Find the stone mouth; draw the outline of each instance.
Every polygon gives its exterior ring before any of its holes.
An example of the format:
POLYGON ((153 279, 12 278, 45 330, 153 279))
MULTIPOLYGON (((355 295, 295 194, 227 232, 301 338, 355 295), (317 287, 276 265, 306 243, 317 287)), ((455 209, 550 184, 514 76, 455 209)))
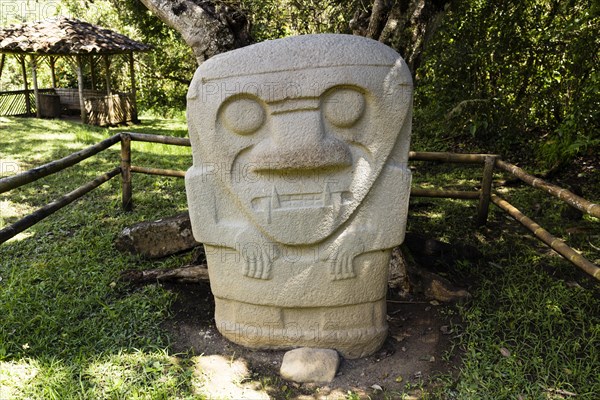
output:
POLYGON ((267 196, 256 197, 251 201, 253 209, 258 212, 264 212, 317 209, 327 208, 340 209, 342 205, 350 203, 353 197, 349 191, 335 191, 331 189, 329 184, 326 182, 321 192, 305 192, 280 194, 275 186, 272 186, 271 195, 267 196))

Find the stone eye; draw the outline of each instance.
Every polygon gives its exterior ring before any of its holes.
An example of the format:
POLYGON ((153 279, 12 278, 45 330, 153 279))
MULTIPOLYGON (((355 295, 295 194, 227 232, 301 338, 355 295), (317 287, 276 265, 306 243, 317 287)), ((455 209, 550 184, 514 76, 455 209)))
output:
POLYGON ((226 128, 238 134, 243 135, 251 134, 260 128, 264 124, 266 115, 263 105, 254 99, 248 98, 236 98, 229 101, 224 105, 221 113, 222 121, 226 128))
POLYGON ((343 128, 348 128, 355 124, 360 118, 364 112, 365 108, 365 99, 363 94, 355 89, 345 88, 340 88, 326 95, 323 104, 323 112, 326 119, 334 125, 343 128))

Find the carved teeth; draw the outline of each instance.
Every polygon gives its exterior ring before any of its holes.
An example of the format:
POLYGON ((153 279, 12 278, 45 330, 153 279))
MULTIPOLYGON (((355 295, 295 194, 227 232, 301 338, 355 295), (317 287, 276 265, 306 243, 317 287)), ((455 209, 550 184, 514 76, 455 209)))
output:
POLYGON ((278 193, 274 185, 273 184, 271 197, 270 202, 271 209, 272 208, 276 208, 274 209, 280 208, 281 205, 278 193))
POLYGON ((323 206, 327 206, 331 205, 332 195, 331 197, 331 192, 329 186, 330 185, 326 182, 324 186, 324 187, 322 195, 322 200, 323 206))
POLYGON ((332 197, 332 201, 334 210, 338 210, 341 208, 342 198, 342 193, 340 192, 336 192, 338 193, 334 193, 332 197))
POLYGON ((291 194, 280 194, 273 184, 270 195, 260 198, 260 201, 253 201, 253 207, 259 207, 264 212, 267 223, 270 223, 273 211, 288 209, 304 209, 313 208, 332 207, 336 210, 340 209, 343 201, 342 196, 342 192, 332 192, 330 183, 325 183, 322 192, 303 193, 291 194))
POLYGON ((273 184, 271 197, 269 198, 267 202, 267 206, 266 215, 267 223, 270 224, 271 222, 272 209, 274 208, 276 209, 280 207, 279 195, 278 194, 276 189, 274 185, 273 184))
POLYGON ((267 201, 265 213, 266 221, 267 225, 271 223, 272 205, 271 201, 267 201))

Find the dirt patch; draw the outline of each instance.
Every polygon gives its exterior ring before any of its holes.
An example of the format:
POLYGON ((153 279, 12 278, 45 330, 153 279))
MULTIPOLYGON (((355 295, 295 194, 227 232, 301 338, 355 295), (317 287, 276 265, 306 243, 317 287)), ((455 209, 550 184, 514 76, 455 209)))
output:
POLYGON ((219 355, 232 360, 244 360, 250 371, 250 380, 259 382, 272 398, 326 398, 330 399, 344 397, 350 390, 361 397, 380 398, 393 398, 409 389, 414 393, 433 384, 433 378, 440 373, 452 373, 459 357, 447 357, 456 328, 452 320, 455 313, 453 306, 422 300, 404 301, 391 299, 388 304, 389 335, 382 349, 370 357, 354 360, 342 359, 336 378, 330 385, 298 384, 282 380, 279 376, 279 369, 285 351, 256 351, 239 346, 225 339, 216 328, 214 318, 214 300, 208 284, 165 284, 166 289, 176 293, 177 297, 172 307, 172 317, 164 323, 164 327, 171 335, 173 352, 197 355, 219 355))

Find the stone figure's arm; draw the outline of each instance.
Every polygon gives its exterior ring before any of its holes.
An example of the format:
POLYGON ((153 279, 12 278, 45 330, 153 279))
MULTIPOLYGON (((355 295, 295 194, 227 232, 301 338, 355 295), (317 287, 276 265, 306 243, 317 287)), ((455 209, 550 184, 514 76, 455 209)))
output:
POLYGON ((243 227, 240 225, 237 230, 237 237, 236 242, 239 247, 243 261, 242 274, 247 277, 266 280, 271 279, 272 267, 273 262, 278 256, 279 248, 274 242, 270 241, 257 229, 253 226, 251 222, 246 222, 243 227))
POLYGON ((210 171, 206 171, 201 167, 194 166, 188 170, 185 177, 186 183, 186 191, 190 217, 192 224, 194 238, 199 242, 210 245, 235 248, 235 243, 239 224, 235 221, 241 217, 235 215, 231 200, 226 198, 222 182, 216 182, 220 178, 210 171))
POLYGON ((204 172, 199 168, 192 167, 186 174, 186 188, 190 217, 192 223, 194 238, 200 243, 221 247, 230 248, 240 252, 244 262, 242 274, 251 278, 270 279, 272 262, 276 255, 277 246, 260 233, 235 204, 235 200, 226 193, 222 183, 216 182, 217 176, 211 173, 204 172))
POLYGON ((400 166, 392 164, 386 164, 383 169, 374 189, 374 201, 367 206, 373 210, 365 210, 370 217, 365 225, 367 232, 365 233, 371 240, 366 239, 365 250, 372 251, 392 248, 401 244, 404 239, 408 210, 412 177, 410 171, 407 166, 400 166), (379 218, 371 218, 377 214, 379 218))
POLYGON ((329 261, 334 280, 348 279, 356 276, 354 265, 354 258, 361 254, 373 251, 389 249, 399 245, 403 242, 405 231, 405 224, 410 193, 411 176, 410 171, 405 167, 392 165, 385 165, 379 178, 355 216, 345 228, 343 233, 331 244, 325 254, 329 261), (337 242, 344 244, 338 246, 337 242))

